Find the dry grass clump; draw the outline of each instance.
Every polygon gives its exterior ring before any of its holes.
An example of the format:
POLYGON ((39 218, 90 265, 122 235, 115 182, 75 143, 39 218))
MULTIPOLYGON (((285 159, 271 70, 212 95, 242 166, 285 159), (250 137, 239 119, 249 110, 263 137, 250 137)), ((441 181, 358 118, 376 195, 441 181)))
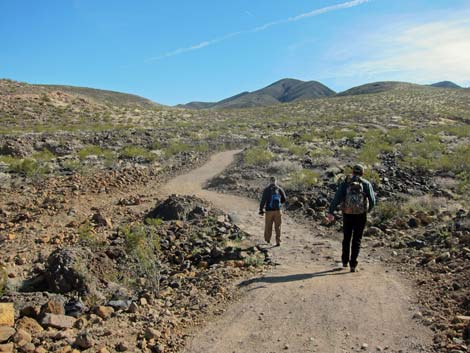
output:
POLYGON ((275 161, 271 162, 268 166, 268 172, 275 174, 285 175, 293 172, 297 172, 301 170, 302 168, 301 164, 300 163, 295 161, 282 160, 280 161, 275 161))

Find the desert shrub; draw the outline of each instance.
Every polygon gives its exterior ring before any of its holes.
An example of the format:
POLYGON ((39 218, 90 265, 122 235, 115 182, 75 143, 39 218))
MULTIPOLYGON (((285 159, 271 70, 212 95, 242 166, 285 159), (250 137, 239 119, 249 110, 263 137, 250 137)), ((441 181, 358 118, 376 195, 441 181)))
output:
POLYGON ((404 209, 417 211, 432 212, 437 212, 447 205, 448 203, 447 199, 443 197, 434 197, 430 195, 424 195, 426 196, 415 197, 411 198, 403 205, 404 209))
POLYGON ((269 172, 275 174, 286 174, 298 171, 300 171, 302 168, 301 164, 297 162, 285 160, 280 160, 282 161, 274 161, 269 164, 268 169, 269 172))
POLYGON ((296 145, 292 144, 288 149, 290 153, 291 153, 299 157, 301 157, 305 156, 308 151, 307 147, 306 146, 296 145))
POLYGON ((411 130, 407 130, 395 128, 393 129, 388 130, 384 137, 389 144, 393 145, 406 142, 407 141, 411 140, 414 136, 412 131, 411 130))
POLYGON ((260 138, 256 141, 256 145, 259 147, 267 149, 268 145, 269 144, 267 139, 261 138, 260 138))
POLYGON ((41 166, 39 162, 31 158, 27 158, 23 159, 18 159, 10 165, 10 171, 26 176, 31 177, 35 177, 42 176, 47 173, 47 169, 45 167, 41 166))
POLYGON ((375 209, 375 213, 374 217, 379 224, 383 223, 404 215, 405 213, 401 202, 395 201, 385 201, 380 203, 379 203, 375 209))
POLYGON ((85 222, 79 226, 77 230, 77 234, 81 243, 91 248, 96 248, 103 244, 97 237, 97 234, 94 228, 90 222, 85 222))
POLYGON ((260 256, 252 255, 254 256, 249 256, 247 257, 243 260, 246 267, 247 266, 259 267, 262 266, 264 263, 264 259, 260 256))
POLYGON ((292 141, 286 136, 272 135, 269 140, 273 144, 283 148, 287 148, 291 147, 292 143, 292 141))
POLYGON ((194 148, 194 151, 201 153, 204 153, 209 151, 210 149, 209 144, 205 143, 199 143, 201 144, 197 144, 194 148))
POLYGON ((141 158, 147 161, 151 161, 155 160, 156 156, 156 155, 150 152, 146 149, 142 147, 138 146, 134 146, 130 145, 132 146, 127 146, 123 148, 120 152, 120 156, 123 158, 130 158, 128 159, 137 158, 141 158))
POLYGON ((115 156, 111 150, 101 148, 100 146, 92 145, 82 148, 78 153, 78 155, 79 159, 83 160, 87 158, 89 156, 93 155, 107 159, 111 159, 115 156))
POLYGON ((158 256, 160 249, 160 238, 154 226, 136 225, 127 225, 120 228, 119 233, 123 236, 125 243, 126 251, 134 261, 134 270, 137 275, 145 277, 149 282, 150 287, 155 291, 159 290, 160 270, 158 256))
POLYGON ((177 154, 191 150, 191 146, 190 146, 187 144, 179 142, 171 142, 164 150, 165 156, 169 157, 177 154))
POLYGON ((338 140, 343 138, 347 138, 351 139, 357 136, 357 132, 353 130, 347 129, 333 129, 326 132, 326 134, 327 136, 334 139, 338 140))
POLYGON ((403 164, 407 166, 423 169, 440 169, 440 164, 445 162, 445 157, 442 156, 445 151, 445 148, 437 135, 426 135, 420 140, 422 141, 404 143, 400 149, 404 157, 403 160, 403 164))
POLYGON ((83 171, 83 165, 77 160, 67 160, 63 162, 62 163, 62 167, 71 171, 75 172, 79 172, 83 171))
POLYGON ((294 172, 290 174, 290 180, 288 186, 293 189, 298 190, 306 189, 318 184, 319 176, 317 172, 307 169, 302 169, 302 170, 294 172))
POLYGON ((452 170, 457 173, 461 173, 470 171, 470 146, 464 145, 460 145, 462 146, 457 147, 450 157, 450 161, 448 169, 452 170))
POLYGON ((450 135, 453 135, 459 137, 470 137, 470 124, 464 124, 466 125, 461 125, 449 126, 444 128, 444 131, 450 135))
POLYGON ((273 159, 274 161, 274 156, 271 152, 264 148, 260 147, 253 147, 255 148, 248 149, 244 154, 244 160, 245 164, 250 165, 256 165, 265 166, 269 164, 273 159))
POLYGON ((457 188, 459 192, 465 199, 470 200, 470 171, 464 171, 466 172, 462 172, 457 175, 458 183, 458 188, 457 188))
POLYGON ((44 150, 34 153, 31 157, 37 161, 49 161, 55 158, 56 157, 52 152, 47 149, 44 149, 44 150))
POLYGON ((371 130, 365 134, 365 143, 359 152, 357 159, 358 158, 360 162, 369 165, 376 164, 379 160, 379 155, 384 152, 388 152, 393 151, 393 147, 390 143, 385 140, 384 135, 381 131, 377 130, 371 130))

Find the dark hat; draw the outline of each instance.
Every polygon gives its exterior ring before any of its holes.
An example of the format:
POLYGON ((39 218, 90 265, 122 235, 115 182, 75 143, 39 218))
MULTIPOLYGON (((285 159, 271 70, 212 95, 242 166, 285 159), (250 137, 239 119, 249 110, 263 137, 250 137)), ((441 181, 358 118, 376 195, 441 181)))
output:
POLYGON ((359 175, 363 175, 364 171, 364 166, 360 164, 355 164, 357 165, 354 165, 353 169, 353 173, 359 175))

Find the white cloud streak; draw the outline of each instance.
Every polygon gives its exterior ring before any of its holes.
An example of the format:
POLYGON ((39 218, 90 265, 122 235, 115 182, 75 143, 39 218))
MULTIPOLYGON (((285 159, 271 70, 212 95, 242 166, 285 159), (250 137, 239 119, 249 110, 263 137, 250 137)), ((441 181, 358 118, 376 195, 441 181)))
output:
POLYGON ((221 37, 205 41, 188 47, 184 47, 168 52, 156 57, 149 58, 144 62, 151 62, 174 56, 201 49, 230 39, 241 35, 260 32, 275 26, 291 23, 317 16, 330 12, 355 7, 372 1, 374 0, 353 0, 347 2, 325 7, 301 14, 284 19, 273 21, 251 29, 239 31, 227 34, 221 37))
POLYGON ((379 37, 367 37, 367 46, 366 59, 347 62, 335 72, 335 76, 340 77, 364 75, 369 77, 380 76, 391 76, 406 80, 411 80, 418 83, 426 83, 443 80, 451 80, 467 86, 470 81, 470 18, 467 13, 451 18, 418 25, 409 25, 400 29, 393 29, 379 37))

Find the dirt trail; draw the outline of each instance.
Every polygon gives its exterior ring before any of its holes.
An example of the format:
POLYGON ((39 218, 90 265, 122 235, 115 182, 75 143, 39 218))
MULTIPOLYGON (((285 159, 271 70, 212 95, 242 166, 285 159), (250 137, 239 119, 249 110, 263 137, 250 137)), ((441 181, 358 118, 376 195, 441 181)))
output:
MULTIPOLYGON (((388 352, 426 352, 432 338, 431 332, 411 319, 416 310, 411 286, 392 270, 388 270, 377 260, 365 252, 361 254, 359 272, 353 274, 339 268, 335 261, 340 255, 339 242, 321 237, 319 229, 308 229, 284 215, 283 224, 283 242, 281 248, 273 248, 274 260, 280 264, 269 271, 265 276, 242 282, 240 286, 244 292, 241 300, 232 304, 221 317, 205 326, 188 341, 186 353, 222 353, 279 352, 283 351, 296 352, 341 353, 358 351, 365 352, 383 351, 388 352)), ((203 190, 203 186, 206 181, 224 170, 232 161, 237 151, 228 151, 216 155, 204 166, 174 179, 163 188, 163 193, 194 194, 210 201, 236 218, 239 226, 262 241, 263 219, 257 215, 258 206, 255 200, 203 190)))

